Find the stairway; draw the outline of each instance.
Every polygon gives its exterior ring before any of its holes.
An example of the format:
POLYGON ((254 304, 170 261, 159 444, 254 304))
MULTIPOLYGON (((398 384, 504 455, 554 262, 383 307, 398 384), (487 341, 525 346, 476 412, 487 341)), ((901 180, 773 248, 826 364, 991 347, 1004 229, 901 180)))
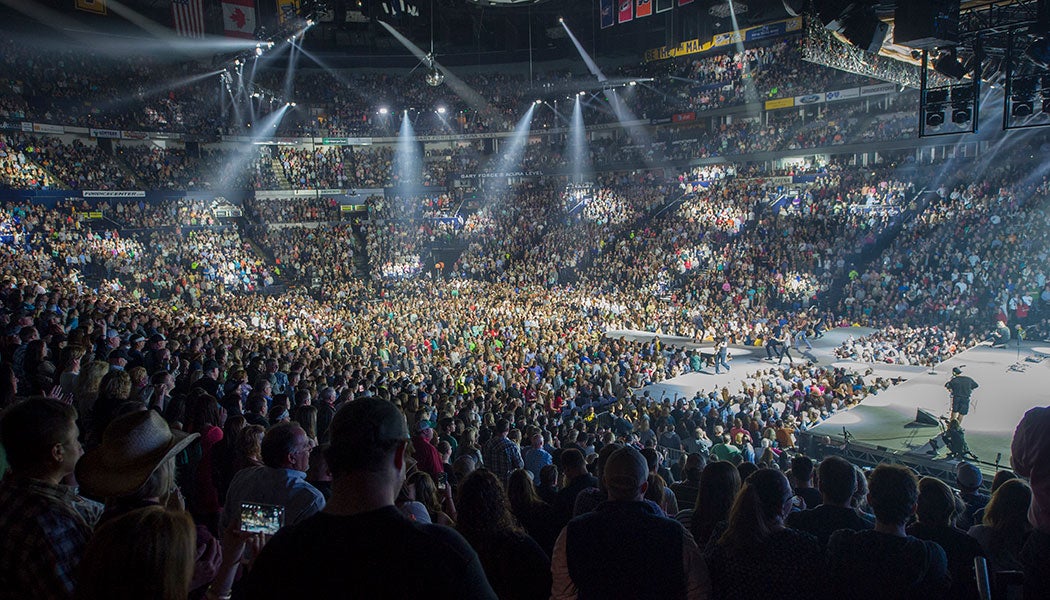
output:
POLYGON ((273 158, 271 162, 274 175, 278 182, 279 189, 293 189, 292 182, 287 177, 284 171, 283 164, 279 158, 273 158))

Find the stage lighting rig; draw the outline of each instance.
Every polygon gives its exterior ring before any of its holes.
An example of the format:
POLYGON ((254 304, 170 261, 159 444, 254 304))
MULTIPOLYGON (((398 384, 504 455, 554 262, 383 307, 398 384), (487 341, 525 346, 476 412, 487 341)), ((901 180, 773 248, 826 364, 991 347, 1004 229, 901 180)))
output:
POLYGON ((953 79, 960 80, 964 78, 969 72, 965 66, 958 59, 956 48, 953 47, 940 51, 939 56, 932 61, 933 67, 935 71, 953 79))

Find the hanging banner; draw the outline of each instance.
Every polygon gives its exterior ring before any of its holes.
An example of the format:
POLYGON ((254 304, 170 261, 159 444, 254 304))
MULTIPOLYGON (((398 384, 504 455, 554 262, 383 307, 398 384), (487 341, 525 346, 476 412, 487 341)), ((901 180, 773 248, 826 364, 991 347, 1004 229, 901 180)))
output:
POLYGON ((796 17, 751 27, 737 31, 717 34, 702 42, 698 39, 688 40, 672 47, 664 47, 647 50, 644 55, 645 61, 650 62, 685 55, 705 52, 713 48, 729 46, 729 45, 754 43, 763 40, 781 37, 801 31, 802 25, 802 18, 796 17))
POLYGON ((75 5, 77 9, 96 14, 103 15, 107 14, 106 0, 76 0, 75 5))
POLYGON ((635 13, 636 18, 640 18, 650 16, 652 13, 652 0, 636 0, 636 4, 635 13))
POLYGON ((223 0, 222 5, 223 14, 224 32, 226 36, 253 39, 256 26, 256 16, 254 0, 223 0))
POLYGON ((615 24, 614 5, 614 0, 601 0, 600 5, 600 23, 602 30, 611 27, 615 24))
POLYGON ((178 35, 191 38, 202 39, 205 33, 203 0, 172 0, 171 9, 174 29, 178 35))
POLYGON ((295 20, 299 14, 300 4, 299 0, 276 0, 278 19, 281 24, 282 24, 295 20))
POLYGON ((795 98, 793 97, 787 98, 769 100, 765 102, 765 111, 792 107, 795 105, 795 98))
POLYGON ((104 129, 100 129, 92 128, 88 130, 91 137, 100 138, 119 139, 121 136, 121 132, 118 130, 104 129))
POLYGON ((633 14, 634 0, 618 0, 619 5, 618 12, 618 23, 622 24, 629 22, 633 19, 633 14))
POLYGON ((656 0, 656 12, 660 13, 672 10, 674 4, 674 0, 656 0))

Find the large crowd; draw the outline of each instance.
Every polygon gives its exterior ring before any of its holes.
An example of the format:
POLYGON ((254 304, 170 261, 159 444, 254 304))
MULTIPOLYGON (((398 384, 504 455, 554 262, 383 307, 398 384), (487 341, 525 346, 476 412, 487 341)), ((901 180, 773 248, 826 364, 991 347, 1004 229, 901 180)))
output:
MULTIPOLYGON (((935 364, 1003 330, 1049 334, 1047 185, 1027 146, 984 159, 925 166, 885 163, 864 168, 834 161, 769 170, 752 164, 640 170, 640 164, 894 138, 915 125, 887 101, 869 113, 851 105, 738 121, 710 133, 675 127, 649 145, 618 137, 595 141, 589 163, 602 171, 585 185, 555 174, 451 185, 454 174, 479 174, 488 158, 472 143, 426 152, 420 193, 402 180, 391 147, 292 146, 190 151, 119 143, 113 156, 96 144, 16 133, 0 136, 0 179, 8 189, 207 189, 221 179, 235 188, 392 188, 363 201, 368 211, 346 220, 336 197, 251 198, 240 204, 244 218, 223 217, 202 199, 0 203, 0 536, 0 598, 259 598, 326 595, 352 589, 370 597, 506 598, 979 598, 973 558, 984 557, 991 572, 1022 571, 1024 592, 1038 598, 1050 585, 1050 413, 1031 410, 1014 434, 1012 468, 986 487, 979 469, 962 461, 950 482, 884 464, 867 473, 835 455, 816 464, 797 447, 798 434, 896 383, 867 370, 817 365, 788 353, 838 325, 872 325, 878 332, 845 341, 837 353, 859 363, 935 364), (684 374, 730 369, 730 343, 781 355, 731 388, 703 389, 691 397, 655 397, 648 387, 684 374), (663 341, 673 335, 716 344, 715 357, 663 341), (786 185, 770 176, 804 173, 812 177, 786 185), (609 330, 637 330, 653 335, 611 338, 609 330), (232 160, 242 172, 218 172, 232 160)), ((6 39, 0 61, 26 101, 4 100, 0 108, 86 126, 222 130, 196 84, 166 95, 148 91, 160 71, 150 59, 130 59, 109 70, 91 56, 60 51, 52 62, 6 39), (118 112, 102 100, 132 76, 140 87, 118 112)), ((291 120, 286 133, 372 134, 395 126, 373 117, 374 103, 448 102, 451 132, 505 130, 529 92, 520 75, 465 76, 490 99, 488 107, 458 106, 445 90, 383 74, 334 75, 305 72, 294 83, 300 98, 328 110, 291 120)), ((674 110, 713 108, 866 81, 806 67, 790 41, 738 53, 678 60, 665 66, 687 83, 674 110)), ((562 168, 567 158, 545 143, 526 146, 523 170, 562 168)), ((640 116, 654 116, 659 97, 643 85, 627 101, 640 116)), ((575 84, 570 73, 553 72, 539 80, 548 89, 575 84)))

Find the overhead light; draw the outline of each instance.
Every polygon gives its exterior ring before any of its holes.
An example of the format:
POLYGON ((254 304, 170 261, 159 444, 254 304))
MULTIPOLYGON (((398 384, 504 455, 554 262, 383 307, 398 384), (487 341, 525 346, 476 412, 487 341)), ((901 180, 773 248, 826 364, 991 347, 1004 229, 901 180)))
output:
POLYGON ((952 122, 958 125, 963 125, 972 119, 972 113, 970 109, 965 107, 954 107, 952 114, 952 122))
POLYGON ((292 101, 291 103, 290 101, 290 106, 295 107, 297 105, 296 102, 292 101))
POLYGON ((542 104, 542 100, 538 99, 534 102, 535 105, 539 105, 542 104))
POLYGON ((564 18, 560 17, 559 16, 558 21, 560 24, 564 24, 564 18))
POLYGON ((272 48, 274 46, 274 42, 272 41, 268 41, 267 44, 268 48, 272 48))
POLYGON ((260 56, 263 54, 263 50, 261 46, 262 45, 257 45, 255 49, 255 54, 256 56, 260 56))
POLYGON ((389 109, 385 107, 381 107, 378 112, 382 115, 387 115, 389 111, 389 109))
POLYGON ((447 110, 444 106, 439 106, 436 111, 437 111, 438 114, 444 114, 448 111, 447 110))
POLYGON ((315 23, 312 18, 310 18, 306 20, 306 23, 308 27, 312 27, 315 23))
POLYGON ((236 66, 240 66, 241 62, 240 59, 235 59, 234 64, 236 66))
POLYGON ((637 81, 630 81, 629 84, 631 86, 635 86, 637 85, 637 81))

